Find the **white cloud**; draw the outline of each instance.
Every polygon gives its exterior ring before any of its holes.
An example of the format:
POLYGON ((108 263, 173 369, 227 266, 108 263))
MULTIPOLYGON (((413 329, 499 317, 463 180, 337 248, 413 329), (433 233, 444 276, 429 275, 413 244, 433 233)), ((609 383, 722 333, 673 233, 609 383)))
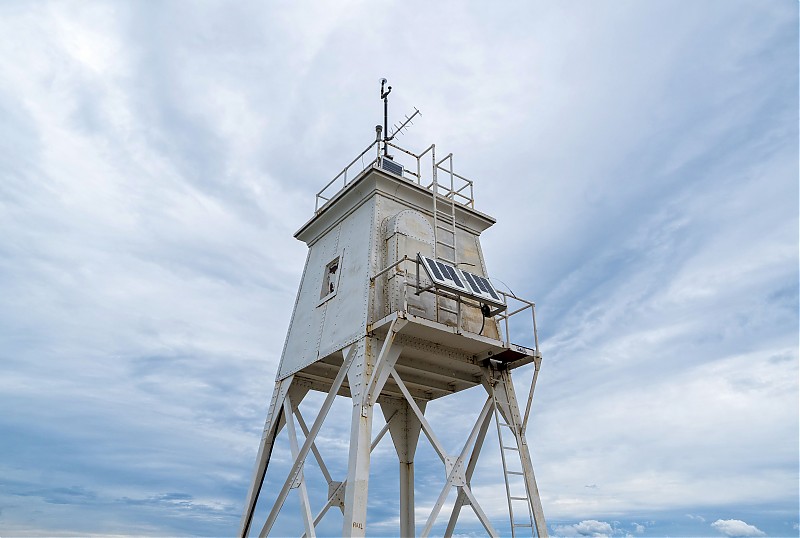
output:
MULTIPOLYGON (((400 142, 412 149, 434 142, 455 154, 456 170, 476 179, 476 207, 499 218, 482 243, 492 273, 537 302, 545 357, 529 432, 546 516, 588 521, 559 527, 563 533, 611 533, 603 518, 669 508, 680 519, 707 506, 752 502, 796 508, 797 411, 796 7, 761 5, 634 3, 607 1, 600 5, 526 3, 386 6, 355 2, 324 16, 308 16, 315 2, 272 5, 25 4, 13 2, 0 5, 0 178, 0 355, 0 407, 15 410, 0 418, 0 435, 20 440, 0 454, 4 477, 14 472, 14 484, 0 491, 4 522, 12 529, 35 513, 48 515, 40 534, 118 532, 121 527, 140 534, 230 533, 247 484, 306 248, 291 235, 311 214, 314 193, 369 141, 381 112, 376 83, 384 75, 395 87, 390 113, 396 117, 418 105, 424 116, 400 142), (185 505, 219 519, 218 528, 160 516, 185 505), (123 511, 91 504, 98 499, 133 499, 123 511), (30 472, 29 453, 49 467, 30 472)), ((497 448, 489 440, 473 488, 486 512, 506 519, 497 448)), ((443 440, 458 443, 469 427, 451 419, 470 394, 430 405, 430 416, 443 440)), ((318 443, 340 477, 347 420, 322 432, 318 443)), ((441 465, 429 449, 420 448, 416 480, 441 479, 441 465)), ((375 453, 374 470, 397 471, 385 440, 375 453)), ((394 508, 380 505, 375 520, 394 521, 394 508)), ((419 508, 436 500, 421 487, 419 508)), ((286 446, 276 448, 275 461, 288 458, 286 446)), ((520 372, 516 380, 524 386, 531 372, 520 372)))
POLYGON ((766 534, 755 526, 747 524, 743 521, 735 519, 731 519, 729 520, 718 520, 712 523, 711 526, 727 536, 734 537, 744 537, 765 536, 766 534))
POLYGON ((581 536, 598 537, 598 538, 611 536, 613 533, 613 529, 610 523, 594 520, 585 520, 578 523, 570 525, 557 526, 552 529, 555 536, 574 537, 581 536))
POLYGON ((642 534, 647 529, 644 525, 633 522, 632 525, 634 528, 634 532, 637 534, 642 534))

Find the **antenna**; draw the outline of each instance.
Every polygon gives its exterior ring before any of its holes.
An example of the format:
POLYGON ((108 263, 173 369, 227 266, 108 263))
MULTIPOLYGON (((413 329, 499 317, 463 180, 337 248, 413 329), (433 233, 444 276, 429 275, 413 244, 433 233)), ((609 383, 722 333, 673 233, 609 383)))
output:
MULTIPOLYGON (((389 134, 388 125, 388 96, 393 88, 387 85, 387 78, 381 78, 381 90, 380 97, 384 103, 384 116, 383 137, 383 152, 385 157, 391 158, 388 154, 388 142, 392 140, 397 136, 401 134, 404 129, 409 125, 413 125, 412 120, 418 115, 422 113, 415 107, 414 111, 410 116, 406 115, 405 120, 397 124, 393 125, 393 129, 391 134, 389 134)), ((378 130, 378 137, 380 137, 380 133, 378 130)))
POLYGON ((386 143, 389 139, 387 138, 388 130, 388 96, 392 90, 392 86, 388 86, 388 89, 385 89, 387 81, 388 82, 386 78, 381 78, 381 91, 380 96, 384 103, 384 126, 383 130, 384 134, 384 156, 388 156, 388 147, 386 143))
POLYGON ((402 131, 409 125, 413 125, 412 119, 421 114, 421 113, 415 106, 415 110, 410 116, 406 115, 405 117, 406 119, 399 126, 394 124, 393 130, 391 135, 387 137, 387 140, 393 140, 397 135, 402 134, 402 131))

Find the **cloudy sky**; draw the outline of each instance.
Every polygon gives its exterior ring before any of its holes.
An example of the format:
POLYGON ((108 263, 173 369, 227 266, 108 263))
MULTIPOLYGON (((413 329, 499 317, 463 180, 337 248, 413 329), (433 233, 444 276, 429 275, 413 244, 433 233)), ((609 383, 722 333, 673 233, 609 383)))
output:
MULTIPOLYGON (((399 142, 413 150, 431 144, 453 154, 457 171, 475 180, 476 208, 499 218, 482 242, 491 276, 537 302, 544 361, 529 436, 550 533, 566 536, 798 536, 798 5, 795 1, 515 2, 306 2, 8 2, 0 4, 0 455, 0 535, 231 535, 236 532, 307 247, 291 236, 312 215, 315 192, 371 141, 382 112, 378 91, 381 76, 394 86, 390 111, 395 118, 418 107, 424 115, 399 142)), ((396 466, 388 438, 375 451, 369 534, 397 533, 396 466)), ((428 407, 434 426, 457 448, 467 430, 451 417, 482 404, 481 394, 469 391, 428 407)), ((424 438, 417 455, 417 500, 421 509, 434 503, 443 471, 424 438)), ((503 529, 504 503, 493 499, 498 487, 497 452, 487 440, 486 465, 476 476, 476 494, 503 529)), ((334 474, 343 475, 346 426, 334 424, 319 439, 334 474)), ((298 527, 293 494, 276 529, 293 534, 298 527)), ((341 517, 331 513, 321 529, 338 534, 341 517)), ((278 464, 288 458, 285 442, 275 450, 278 464)), ((460 530, 481 535, 473 517, 460 530)), ((531 372, 518 372, 519 387, 525 387, 531 372)))

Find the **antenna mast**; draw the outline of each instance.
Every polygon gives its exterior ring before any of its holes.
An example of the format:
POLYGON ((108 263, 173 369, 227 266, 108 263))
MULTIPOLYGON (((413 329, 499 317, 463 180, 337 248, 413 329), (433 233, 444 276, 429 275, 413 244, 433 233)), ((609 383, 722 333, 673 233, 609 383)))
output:
MULTIPOLYGON (((388 96, 392 90, 392 86, 386 86, 388 80, 382 77, 381 82, 381 92, 380 96, 384 103, 384 113, 383 140, 384 157, 392 158, 388 154, 388 142, 392 140, 404 130, 408 125, 413 124, 412 119, 422 114, 416 107, 411 116, 406 115, 405 120, 394 126, 390 136, 388 129, 388 96)), ((376 130, 380 140, 380 126, 376 126, 376 130)))
POLYGON ((387 143, 390 139, 388 136, 388 96, 392 90, 392 86, 388 86, 388 89, 385 89, 387 81, 387 78, 381 78, 381 92, 380 96, 383 101, 384 105, 384 127, 383 131, 384 135, 383 141, 384 147, 384 156, 388 156, 388 148, 387 143))

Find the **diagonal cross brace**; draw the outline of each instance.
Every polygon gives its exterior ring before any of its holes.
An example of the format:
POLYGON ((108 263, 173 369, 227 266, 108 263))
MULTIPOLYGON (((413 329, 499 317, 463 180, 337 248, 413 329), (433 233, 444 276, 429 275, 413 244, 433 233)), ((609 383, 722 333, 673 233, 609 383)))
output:
MULTIPOLYGON (((331 492, 330 492, 328 500, 313 521, 314 527, 318 524, 333 505, 334 500, 339 492, 344 490, 347 484, 346 478, 344 481, 338 483, 338 486, 331 492)), ((370 453, 377 446, 389 429, 390 424, 397 415, 395 412, 387 421, 384 426, 372 442, 370 448, 370 453)), ((305 532, 300 538, 307 538, 305 532)))
POLYGON ((392 321, 376 361, 374 369, 368 381, 362 402, 362 406, 370 405, 374 405, 390 373, 390 368, 393 368, 403 348, 392 345, 396 335, 405 327, 408 322, 404 319, 397 318, 392 321))
POLYGON ((262 538, 268 535, 287 496, 292 484, 293 478, 303 463, 313 442, 321 427, 350 367, 357 353, 358 346, 354 345, 349 348, 345 359, 329 391, 316 419, 303 444, 281 489, 266 521, 259 535, 262 538))
POLYGON ((444 464, 446 462, 447 454, 432 429, 429 423, 418 406, 394 367, 390 367, 390 373, 414 412, 420 422, 423 431, 444 464))
MULTIPOLYGON (((311 446, 311 450, 315 458, 326 481, 330 485, 332 482, 332 478, 320 454, 315 442, 311 446)), ((309 430, 301 414, 299 407, 294 410, 295 416, 305 437, 309 437, 309 430)))
MULTIPOLYGON (((310 510, 310 506, 302 465, 298 470, 297 479, 301 505, 301 512, 306 534, 311 538, 316 538, 310 510)), ((288 394, 284 401, 284 411, 292 456, 297 458, 298 452, 298 445, 293 415, 293 405, 288 394)))
MULTIPOLYGON (((467 485, 469 485, 477 464, 483 444, 486 435, 491 421, 491 415, 487 414, 483 420, 465 472, 465 478, 467 485)), ((444 535, 447 538, 452 537, 462 506, 469 501, 469 498, 463 490, 460 490, 452 509, 450 519, 444 535)))
MULTIPOLYGON (((456 468, 462 465, 469 449, 475 442, 492 407, 492 398, 487 398, 477 420, 454 465, 447 478, 446 482, 421 534, 422 537, 426 537, 430 534, 433 525, 453 485, 456 478, 456 468)), ((498 536, 485 514, 472 494, 469 487, 466 483, 456 486, 466 494, 470 501, 476 514, 486 529, 490 536, 498 536)))

